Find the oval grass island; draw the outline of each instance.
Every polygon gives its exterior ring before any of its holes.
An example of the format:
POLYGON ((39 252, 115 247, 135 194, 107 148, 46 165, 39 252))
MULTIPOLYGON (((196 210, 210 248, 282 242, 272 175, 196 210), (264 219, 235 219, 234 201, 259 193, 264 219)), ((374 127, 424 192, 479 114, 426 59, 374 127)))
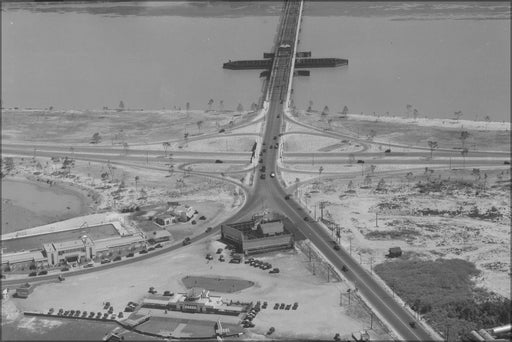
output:
POLYGON ((182 281, 186 288, 191 288, 198 287, 203 288, 210 291, 226 293, 231 293, 243 290, 250 287, 254 285, 254 282, 246 280, 234 278, 209 277, 195 276, 187 276, 182 279, 182 281))

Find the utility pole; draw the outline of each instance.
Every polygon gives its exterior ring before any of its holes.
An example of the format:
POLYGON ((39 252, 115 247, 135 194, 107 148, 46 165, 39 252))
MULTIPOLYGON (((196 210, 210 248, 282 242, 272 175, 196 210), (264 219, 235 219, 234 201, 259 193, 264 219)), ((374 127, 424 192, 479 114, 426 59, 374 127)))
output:
POLYGON ((375 215, 375 227, 378 227, 378 212, 376 212, 375 215))
POLYGON ((147 166, 149 163, 149 151, 146 151, 147 155, 147 159, 146 157, 147 161, 147 166))
POLYGON ((353 238, 351 237, 349 237, 349 241, 350 245, 349 252, 351 256, 352 246, 351 242, 353 238))

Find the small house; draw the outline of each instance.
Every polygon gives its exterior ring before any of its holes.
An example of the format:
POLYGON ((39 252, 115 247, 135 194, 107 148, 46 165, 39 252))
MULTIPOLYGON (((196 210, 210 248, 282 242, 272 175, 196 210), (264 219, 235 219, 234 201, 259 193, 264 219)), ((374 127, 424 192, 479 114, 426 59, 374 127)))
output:
POLYGON ((17 290, 16 291, 16 297, 21 298, 28 298, 28 297, 32 292, 34 288, 34 285, 28 283, 28 282, 15 289, 17 290))
POLYGON ((176 223, 176 217, 173 216, 173 215, 166 213, 156 216, 154 220, 155 222, 156 223, 161 226, 165 226, 176 223))
POLYGON ((169 241, 171 237, 171 235, 168 231, 164 230, 159 230, 153 232, 148 239, 148 242, 152 244, 167 241, 169 241))
POLYGON ((388 257, 394 258, 395 257, 400 257, 402 255, 402 251, 400 247, 393 247, 389 249, 388 257))

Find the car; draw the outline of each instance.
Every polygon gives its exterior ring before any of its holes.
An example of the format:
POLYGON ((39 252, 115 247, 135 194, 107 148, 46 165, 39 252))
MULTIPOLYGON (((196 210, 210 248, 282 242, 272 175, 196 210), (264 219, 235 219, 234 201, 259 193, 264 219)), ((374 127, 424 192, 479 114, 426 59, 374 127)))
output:
POLYGON ((280 115, 277 115, 278 120, 280 117, 280 115))
POLYGON ((89 263, 85 265, 84 264, 83 268, 89 268, 94 267, 94 264, 93 263, 89 263))
POLYGON ((155 250, 155 247, 149 247, 147 250, 148 252, 151 251, 155 250))
POLYGON ((271 178, 274 178, 275 177, 275 173, 273 172, 271 172, 270 175, 271 178))
POLYGON ((165 292, 164 290, 163 296, 173 296, 174 294, 174 293, 168 290, 166 290, 165 292))
POLYGON ((260 177, 260 179, 266 179, 266 175, 265 174, 261 174, 260 177))
POLYGON ((157 248, 161 248, 164 246, 160 243, 157 244, 153 247, 157 248))
POLYGON ((276 140, 277 138, 277 136, 274 136, 273 139, 276 140))
POLYGON ((95 314, 94 312, 90 312, 88 318, 92 318, 96 315, 95 314))
POLYGON ((199 217, 199 220, 206 220, 206 217, 203 215, 199 217))
POLYGON ((298 302, 295 302, 292 307, 293 310, 297 310, 298 306, 298 302))
POLYGON ((264 153, 267 151, 265 148, 261 151, 264 153))
POLYGON ((268 148, 273 149, 273 145, 269 145, 271 146, 268 148))
POLYGON ((87 311, 84 311, 81 316, 84 318, 87 317, 88 314, 87 311))
POLYGON ((225 260, 223 255, 220 255, 219 257, 219 261, 224 262, 225 260))
POLYGON ((288 194, 286 195, 285 195, 284 199, 287 200, 289 200, 291 196, 292 195, 288 194))
POLYGON ((264 164, 263 166, 261 166, 260 170, 263 174, 266 170, 266 166, 264 164))
POLYGON ((119 318, 123 318, 124 316, 123 312, 119 312, 118 317, 119 318))
POLYGON ((103 313, 99 312, 96 314, 96 318, 98 319, 101 318, 102 314, 103 313))
POLYGON ((277 149, 278 149, 279 145, 280 144, 276 143, 275 144, 274 148, 277 149))
POLYGON ((154 294, 157 293, 157 292, 154 287, 150 287, 148 291, 148 293, 154 294))
POLYGON ((340 250, 340 246, 337 244, 335 244, 334 247, 335 250, 340 250))
POLYGON ((110 313, 104 313, 102 319, 105 319, 103 320, 107 319, 107 318, 109 314, 110 313))
POLYGON ((111 315, 111 319, 116 319, 116 317, 117 317, 115 313, 111 315))
POLYGON ((31 277, 38 275, 37 274, 37 272, 30 272, 28 276, 31 277))
POLYGON ((77 317, 79 317, 81 312, 82 311, 78 310, 76 311, 74 316, 77 317))
POLYGON ((274 307, 272 308, 275 310, 277 310, 279 307, 279 303, 275 303, 274 307))
POLYGON ((191 243, 190 239, 191 238, 187 237, 183 240, 182 245, 185 246, 191 243))
POLYGON ((224 133, 225 131, 225 129, 221 129, 220 128, 219 133, 224 133))
POLYGON ((286 305, 285 310, 290 310, 291 306, 291 304, 287 304, 289 305, 286 305))
POLYGON ((387 149, 383 152, 386 153, 390 153, 391 151, 391 149, 387 149))
POLYGON ((212 227, 208 227, 206 230, 206 232, 208 232, 212 231, 213 228, 212 227))
POLYGON ((146 254, 149 252, 145 249, 140 251, 139 250, 139 254, 146 254))
POLYGON ((64 316, 68 316, 70 312, 71 311, 67 310, 63 312, 62 315, 64 316))
POLYGON ((348 270, 348 269, 344 264, 342 267, 342 271, 345 272, 349 271, 348 270))
POLYGON ((216 252, 216 254, 221 254, 223 250, 222 248, 218 248, 216 252))
POLYGON ((261 157, 259 160, 259 163, 263 163, 263 159, 261 157))
POLYGON ((111 305, 110 302, 106 302, 104 305, 104 309, 107 310, 110 306, 111 305))
POLYGON ((275 330, 275 328, 274 327, 270 327, 267 333, 265 334, 267 335, 271 335, 275 330))
POLYGON ((62 272, 69 271, 69 267, 65 267, 61 268, 61 270, 62 272))
POLYGON ((416 322, 412 321, 410 321, 409 324, 412 328, 416 328, 416 322))
POLYGON ((111 306, 108 311, 109 314, 112 314, 114 310, 113 306, 111 306))
POLYGON ((208 253, 206 256, 206 259, 209 260, 213 260, 213 256, 212 255, 208 253))
POLYGON ((279 273, 280 272, 279 268, 273 268, 273 269, 268 272, 270 273, 279 273))
POLYGON ((281 303, 279 307, 280 310, 282 310, 286 307, 285 303, 281 303))
POLYGON ((304 219, 304 221, 309 221, 309 217, 307 216, 305 216, 304 219))
POLYGON ((75 310, 70 310, 69 314, 70 316, 74 316, 75 312, 75 310))
POLYGON ((358 165, 359 164, 363 164, 365 162, 362 160, 357 160, 358 165))
POLYGON ((99 263, 104 264, 109 263, 112 261, 109 259, 104 259, 99 263))
POLYGON ((48 271, 47 270, 43 270, 39 272, 38 275, 44 275, 48 274, 48 271))
POLYGON ((112 260, 115 261, 119 261, 123 258, 121 256, 117 256, 112 260))
POLYGON ((265 301, 262 305, 262 309, 266 309, 268 305, 269 304, 265 301))
POLYGON ((54 308, 50 308, 48 312, 48 314, 52 314, 54 312, 54 308))
POLYGON ((223 163, 223 161, 218 159, 214 161, 216 162, 214 163, 223 163))
POLYGON ((247 264, 248 264, 254 260, 254 258, 249 258, 245 260, 244 263, 247 264))
POLYGON ((510 161, 504 161, 504 165, 510 165, 510 161))

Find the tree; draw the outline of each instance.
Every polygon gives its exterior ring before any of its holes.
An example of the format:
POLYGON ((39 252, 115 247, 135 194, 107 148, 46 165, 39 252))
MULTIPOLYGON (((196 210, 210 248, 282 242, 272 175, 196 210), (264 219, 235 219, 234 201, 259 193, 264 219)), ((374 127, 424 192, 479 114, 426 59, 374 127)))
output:
POLYGON ((327 116, 329 113, 329 107, 327 106, 325 106, 321 114, 323 116, 327 116))
POLYGON ((376 189, 376 190, 380 191, 385 189, 386 184, 383 178, 381 178, 378 183, 376 189))
POLYGON ((488 115, 487 116, 486 115, 484 119, 486 122, 490 122, 491 120, 490 116, 488 115))
POLYGON ((137 186, 139 178, 139 176, 135 176, 134 178, 135 182, 135 189, 137 192, 137 186))
POLYGON ((202 127, 203 122, 204 121, 200 120, 196 122, 196 124, 198 128, 199 132, 201 129, 201 125, 202 127))
POLYGON ((188 112, 190 109, 190 103, 188 102, 186 102, 186 111, 188 112))
POLYGON ((465 169, 465 157, 466 157, 468 153, 468 149, 464 147, 461 151, 461 154, 463 158, 463 169, 465 169))
POLYGON ((186 132, 184 134, 184 138, 185 142, 187 142, 189 134, 190 133, 186 132))
POLYGON ((464 115, 463 114, 461 110, 457 110, 459 111, 454 112, 454 115, 457 121, 461 119, 460 118, 464 115))
POLYGON ((372 164, 370 166, 370 170, 373 175, 376 168, 376 165, 372 164))
POLYGON ((347 115, 349 110, 347 106, 345 105, 341 113, 343 115, 347 115))
POLYGON ((413 177, 413 173, 411 172, 407 172, 405 176, 406 178, 409 182, 411 181, 413 177))
POLYGON ((319 176, 321 176, 321 172, 322 173, 324 169, 323 166, 320 166, 319 169, 319 176))
POLYGON ((412 109, 413 108, 412 105, 408 104, 406 106, 406 114, 408 118, 411 115, 412 109))
POLYGON ((14 159, 11 157, 5 157, 4 160, 4 162, 6 173, 8 173, 14 169, 15 168, 14 159))
POLYGON ((170 147, 170 142, 163 142, 162 145, 164 150, 164 154, 167 155, 168 150, 170 147))
POLYGON ((256 111, 258 109, 258 105, 257 104, 253 102, 251 105, 251 111, 256 111))
POLYGON ((239 103, 236 110, 240 113, 243 112, 244 109, 241 103, 239 103))
POLYGON ((352 180, 350 180, 347 186, 347 190, 350 191, 352 191, 354 189, 354 185, 352 180))
POLYGON ((459 139, 460 139, 462 143, 462 147, 465 148, 465 142, 468 137, 469 137, 469 133, 466 131, 461 131, 459 139))
POLYGON ((309 100, 309 105, 307 109, 307 112, 311 112, 312 111, 313 101, 311 100, 309 100))
POLYGON ((413 116, 415 120, 416 120, 419 114, 418 110, 416 109, 414 109, 413 112, 413 116))
POLYGON ((219 105, 219 109, 220 111, 224 111, 224 101, 222 100, 220 100, 219 105))
POLYGON ((119 108, 121 111, 125 109, 125 106, 123 101, 120 101, 119 106, 119 108))
POLYGON ((438 143, 435 141, 428 141, 428 145, 430 149, 431 154, 431 158, 432 160, 433 152, 434 150, 438 148, 438 143))
POLYGON ((91 142, 95 144, 99 143, 101 140, 102 139, 99 133, 97 132, 95 133, 94 133, 92 137, 92 141, 91 142))
POLYGON ((211 111, 211 108, 214 102, 213 98, 212 100, 211 98, 208 102, 208 110, 211 111))

